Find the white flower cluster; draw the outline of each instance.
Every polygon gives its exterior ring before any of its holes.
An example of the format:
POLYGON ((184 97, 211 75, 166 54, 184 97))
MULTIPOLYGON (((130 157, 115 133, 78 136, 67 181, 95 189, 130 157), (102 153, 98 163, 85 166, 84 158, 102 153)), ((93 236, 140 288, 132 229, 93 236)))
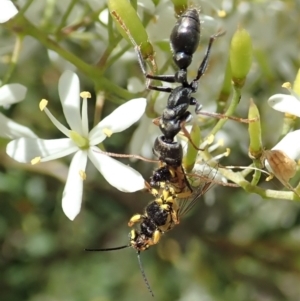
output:
MULTIPOLYGON (((56 127, 64 134, 66 138, 46 140, 40 138, 28 128, 13 121, 0 113, 1 137, 15 139, 8 143, 6 150, 7 154, 18 162, 35 164, 52 160, 73 154, 62 199, 62 208, 67 217, 72 220, 77 216, 81 208, 83 189, 83 182, 86 177, 85 172, 88 158, 111 185, 124 192, 133 192, 144 188, 144 180, 141 174, 130 167, 108 156, 96 146, 115 133, 123 131, 139 120, 144 113, 146 106, 146 98, 140 98, 131 100, 122 105, 101 121, 90 131, 88 125, 88 99, 91 93, 85 92, 80 93, 79 77, 71 71, 65 71, 59 81, 59 94, 64 114, 70 129, 61 124, 51 113, 47 106, 47 100, 40 101, 40 109, 45 112, 56 127), (80 106, 80 95, 82 99, 82 106, 80 106)), ((24 99, 27 91, 26 87, 19 84, 8 84, 0 87, 0 105, 6 107, 24 99)), ((0 7, 0 22, 4 23, 14 17, 18 11, 12 2, 8 0, 1 0, 0 7)))
POLYGON ((18 12, 17 8, 15 6, 12 2, 13 1, 7 0, 1 0, 0 9, 0 23, 2 23, 6 22, 10 19, 14 17, 18 12))
MULTIPOLYGON (((290 91, 290 95, 286 94, 276 94, 272 96, 268 99, 268 103, 274 110, 296 116, 300 118, 300 96, 296 92, 292 90, 289 83, 282 85, 290 91)), ((300 140, 300 130, 296 130, 289 133, 282 138, 281 141, 272 148, 272 150, 279 150, 283 152, 290 158, 296 160, 300 160, 300 143, 296 143, 300 140)))
MULTIPOLYGON (((80 85, 78 76, 73 71, 64 71, 59 80, 58 90, 63 112, 69 128, 64 125, 53 116, 48 107, 48 101, 44 99, 40 102, 40 110, 45 113, 65 138, 45 140, 40 138, 30 129, 15 122, 0 113, 0 121, 1 129, 0 136, 11 140, 7 146, 6 151, 9 156, 18 162, 35 164, 60 158, 73 154, 62 198, 62 208, 67 217, 72 220, 77 216, 81 208, 83 189, 83 182, 86 178, 86 166, 89 159, 109 184, 124 192, 132 192, 143 189, 145 185, 145 181, 140 173, 114 159, 101 150, 98 145, 114 133, 122 132, 144 116, 140 126, 131 142, 131 149, 132 153, 143 152, 145 156, 150 156, 148 142, 152 145, 157 134, 145 133, 149 128, 149 119, 145 117, 146 102, 145 98, 132 99, 119 107, 96 125, 93 129, 89 130, 88 111, 88 100, 91 96, 89 92, 80 92, 80 85)), ((300 96, 287 86, 292 95, 277 94, 268 99, 268 103, 273 109, 300 117, 300 96)), ((26 97, 27 88, 19 84, 5 84, 0 89, 0 105, 6 107, 21 101, 26 97)), ((284 152, 290 158, 296 160, 300 158, 300 143, 294 143, 300 139, 300 130, 296 130, 287 134, 273 149, 284 152)), ((6 0, 0 0, 0 23, 4 23, 15 17, 18 11, 12 1, 6 0)), ((208 166, 200 162, 197 166, 202 173, 208 166)), ((151 131, 159 128, 150 127, 151 131)), ((226 181, 222 177, 219 181, 226 181)), ((218 156, 226 156, 225 153, 218 156)), ((217 162, 219 158, 215 158, 217 162)))
MULTIPOLYGON (((20 163, 32 163, 45 162, 66 156, 74 153, 63 194, 62 203, 63 210, 69 219, 73 220, 80 212, 83 189, 83 182, 86 178, 85 171, 88 157, 111 185, 124 192, 133 192, 144 188, 144 179, 138 172, 101 152, 97 145, 113 134, 124 130, 140 119, 146 109, 146 98, 134 99, 122 105, 101 121, 90 131, 88 127, 87 101, 90 96, 88 92, 80 92, 79 77, 71 71, 65 71, 59 81, 59 93, 64 115, 71 129, 67 128, 54 117, 46 106, 48 102, 44 99, 40 103, 40 109, 45 112, 53 123, 67 138, 46 140, 38 138, 36 134, 26 127, 16 123, 0 113, 1 136, 5 138, 16 139, 7 144, 6 153, 20 163), (84 99, 80 108, 80 95, 84 99)), ((0 87, 0 106, 8 106, 24 99, 27 91, 26 87, 19 84, 8 84, 0 87)), ((7 0, 1 0, 0 22, 3 23, 14 17, 18 11, 12 2, 7 0)))
POLYGON ((125 130, 138 120, 144 113, 146 106, 146 98, 140 98, 131 100, 122 105, 101 121, 89 132, 88 123, 87 103, 91 93, 85 92, 80 93, 79 79, 77 75, 70 71, 65 71, 62 75, 59 81, 59 94, 64 114, 70 129, 67 128, 54 117, 46 106, 48 102, 45 100, 40 101, 40 109, 45 112, 53 123, 67 138, 45 140, 39 138, 29 130, 27 135, 12 135, 20 126, 8 120, 5 126, 11 131, 10 137, 21 137, 8 143, 6 150, 7 154, 18 162, 35 164, 36 163, 49 161, 69 155, 74 154, 69 170, 67 181, 63 193, 62 206, 65 213, 72 221, 80 211, 82 199, 83 187, 83 182, 86 177, 85 172, 88 158, 111 185, 124 192, 133 192, 144 188, 144 179, 138 172, 101 152, 97 145, 113 134, 125 130), (80 108, 80 96, 84 99, 80 108))

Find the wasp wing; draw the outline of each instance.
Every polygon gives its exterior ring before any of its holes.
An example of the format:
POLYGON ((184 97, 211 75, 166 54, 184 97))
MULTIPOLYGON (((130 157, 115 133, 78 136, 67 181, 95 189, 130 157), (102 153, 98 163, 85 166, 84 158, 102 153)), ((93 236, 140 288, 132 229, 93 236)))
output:
POLYGON ((193 208, 199 198, 207 192, 211 188, 214 183, 214 180, 217 175, 218 170, 205 164, 201 169, 194 169, 190 175, 187 175, 187 179, 189 182, 191 189, 192 187, 192 192, 187 197, 183 198, 177 198, 178 208, 179 206, 178 215, 180 217, 184 215, 193 208))

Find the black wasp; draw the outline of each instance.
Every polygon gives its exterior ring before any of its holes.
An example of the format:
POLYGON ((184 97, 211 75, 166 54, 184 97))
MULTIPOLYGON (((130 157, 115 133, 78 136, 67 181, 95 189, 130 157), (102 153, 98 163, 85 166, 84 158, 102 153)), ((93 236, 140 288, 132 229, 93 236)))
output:
POLYGON ((162 235, 166 232, 174 228, 180 222, 180 218, 185 214, 196 204, 196 200, 203 194, 206 192, 210 185, 209 181, 208 183, 203 183, 194 188, 193 191, 188 198, 182 198, 177 202, 177 195, 172 187, 166 186, 159 191, 152 189, 152 192, 155 197, 155 200, 149 203, 146 207, 143 214, 136 214, 132 216, 128 223, 129 228, 133 226, 137 223, 139 223, 139 229, 132 229, 129 234, 129 243, 125 245, 113 248, 99 249, 84 249, 87 251, 113 251, 131 247, 137 251, 138 260, 143 277, 150 293, 154 296, 146 277, 140 259, 140 252, 146 250, 159 242, 162 235))
POLYGON ((200 21, 198 9, 190 8, 185 11, 179 18, 174 27, 171 33, 170 40, 170 44, 173 55, 173 60, 178 68, 174 75, 152 75, 147 73, 142 58, 140 51, 136 48, 140 65, 144 74, 147 79, 158 80, 170 83, 178 83, 181 85, 175 88, 151 85, 147 81, 147 88, 151 90, 156 90, 162 92, 170 93, 168 98, 167 105, 163 112, 162 116, 155 120, 163 134, 156 138, 153 149, 153 153, 163 162, 162 167, 156 170, 150 181, 150 185, 155 186, 159 185, 164 182, 168 182, 175 186, 177 193, 182 193, 186 188, 191 191, 191 188, 186 178, 182 165, 183 152, 181 144, 173 140, 175 137, 184 128, 184 124, 192 120, 192 114, 188 111, 189 105, 195 105, 195 113, 199 113, 202 107, 200 103, 191 95, 197 92, 199 80, 206 70, 212 45, 215 39, 224 34, 224 32, 216 34, 210 37, 209 43, 204 57, 198 69, 196 77, 189 83, 187 79, 187 69, 191 64, 193 55, 197 48, 200 41, 200 21))
MULTIPOLYGON (((135 214, 127 224, 131 227, 139 222, 139 229, 132 229, 129 235, 129 244, 120 247, 105 249, 85 249, 89 251, 109 251, 132 247, 137 251, 139 264, 145 281, 151 294, 153 295, 142 268, 140 257, 140 252, 146 250, 151 246, 158 243, 163 233, 171 230, 185 213, 193 207, 197 199, 208 190, 212 181, 193 181, 187 179, 186 174, 182 165, 183 151, 181 144, 174 140, 175 136, 184 128, 185 123, 191 121, 192 115, 188 110, 190 105, 194 105, 196 113, 200 112, 201 106, 192 95, 197 91, 199 80, 206 70, 212 45, 215 39, 225 33, 219 33, 211 36, 205 55, 197 71, 197 76, 189 83, 187 79, 187 69, 191 64, 193 55, 197 49, 200 39, 200 21, 198 9, 189 8, 180 16, 175 25, 170 36, 170 43, 173 54, 173 59, 178 69, 174 75, 152 75, 147 73, 140 50, 131 36, 129 31, 116 12, 112 13, 126 32, 134 45, 142 71, 147 80, 147 89, 170 93, 166 107, 163 111, 162 116, 155 120, 163 135, 156 138, 153 149, 153 153, 161 161, 161 166, 156 170, 151 178, 147 187, 156 199, 147 205, 143 214, 135 214), (148 80, 157 80, 170 83, 179 83, 178 87, 174 88, 150 85, 148 80)), ((213 178, 215 174, 209 176, 213 178)))
POLYGON ((140 48, 133 39, 128 29, 116 11, 111 11, 113 15, 127 34, 131 41, 135 46, 139 64, 143 73, 147 80, 146 85, 148 89, 167 93, 171 93, 168 98, 167 105, 163 112, 162 116, 154 120, 154 124, 158 125, 163 135, 157 137, 154 143, 153 150, 154 155, 158 158, 161 163, 161 167, 156 170, 150 180, 150 186, 157 188, 167 182, 173 186, 177 194, 184 197, 193 191, 186 177, 185 172, 182 166, 183 152, 182 145, 173 139, 182 129, 189 139, 188 133, 185 129, 184 124, 192 120, 192 115, 188 110, 190 105, 195 105, 195 113, 200 113, 202 107, 192 95, 197 92, 198 86, 198 82, 207 69, 211 48, 214 40, 224 34, 224 31, 211 36, 203 59, 198 69, 196 77, 189 83, 187 79, 187 69, 190 65, 194 54, 200 41, 200 22, 199 11, 195 8, 189 8, 180 15, 170 35, 170 45, 173 55, 173 60, 178 68, 174 75, 154 75, 147 73, 146 69, 140 48), (158 80, 164 82, 181 84, 175 88, 160 86, 156 86, 149 84, 149 80, 158 80))

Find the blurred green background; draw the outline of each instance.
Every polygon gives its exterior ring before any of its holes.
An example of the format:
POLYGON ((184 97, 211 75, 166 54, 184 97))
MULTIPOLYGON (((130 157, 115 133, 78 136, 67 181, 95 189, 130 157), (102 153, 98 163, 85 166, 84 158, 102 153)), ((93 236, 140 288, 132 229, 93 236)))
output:
MULTIPOLYGON (((109 186, 90 163, 85 181, 82 211, 72 223, 61 210, 61 198, 70 158, 33 166, 15 163, 5 154, 6 139, 0 139, 0 301, 29 301, 84 300, 97 301, 120 300, 153 300, 144 283, 135 252, 130 248, 121 251, 92 253, 84 252, 84 248, 107 248, 128 244, 128 220, 134 214, 142 211, 151 198, 145 191, 126 195, 109 186)), ((164 236, 159 244, 141 255, 146 275, 157 300, 179 300, 183 301, 206 300, 300 300, 300 215, 299 204, 283 200, 265 200, 255 194, 248 194, 239 188, 225 187, 215 184, 180 225, 164 236)), ((286 92, 280 87, 284 81, 293 82, 299 67, 300 36, 299 31, 300 1, 203 1, 194 0, 191 5, 200 7, 203 20, 200 45, 190 68, 190 77, 194 76, 210 36, 222 27, 227 34, 214 43, 209 68, 201 82, 196 97, 208 112, 215 109, 215 100, 220 90, 227 60, 230 41, 233 33, 239 25, 248 31, 253 41, 254 61, 245 86, 237 115, 245 118, 250 97, 254 99, 261 112, 264 145, 270 149, 279 138, 284 116, 268 107, 267 100, 273 94, 286 92), (224 10, 227 16, 219 17, 218 10, 224 10)), ((21 9, 27 6, 25 17, 47 36, 57 41, 60 46, 90 65, 96 65, 104 70, 103 77, 126 91, 128 83, 135 80, 144 90, 144 81, 131 45, 120 38, 120 43, 113 46, 123 48, 124 55, 110 62, 104 58, 109 53, 108 28, 104 23, 107 7, 105 0, 51 1, 14 1, 21 9), (60 36, 57 28, 71 29, 60 36)), ((18 63, 8 82, 19 82, 28 88, 26 100, 2 111, 5 115, 35 131, 40 138, 58 138, 62 136, 38 107, 39 99, 46 98, 53 114, 65 124, 58 96, 57 87, 59 76, 66 69, 73 68, 81 78, 81 90, 91 91, 95 100, 95 80, 49 51, 39 40, 26 36, 23 42, 18 63)), ((176 21, 173 3, 168 0, 138 1, 138 10, 155 50, 158 67, 172 62, 167 40, 176 21)), ((247 126, 229 120, 220 135, 231 150, 231 156, 220 163, 224 165, 246 165, 251 163, 248 154, 247 126)), ((9 58, 14 47, 15 35, 5 23, 0 25, 0 77, 4 78, 9 69, 9 58)), ((123 133, 114 135, 105 141, 106 150, 114 152, 129 153, 129 142, 137 124, 123 133)), ((103 88, 105 101, 101 115, 105 116, 115 108, 122 97, 103 88)), ((148 179, 157 165, 138 161, 130 164, 148 179)), ((260 185, 276 189, 283 188, 279 182, 274 181, 260 185)), ((95 113, 95 108, 92 100, 89 106, 90 121, 95 113)), ((137 86, 133 84, 132 95, 139 95, 137 86)))

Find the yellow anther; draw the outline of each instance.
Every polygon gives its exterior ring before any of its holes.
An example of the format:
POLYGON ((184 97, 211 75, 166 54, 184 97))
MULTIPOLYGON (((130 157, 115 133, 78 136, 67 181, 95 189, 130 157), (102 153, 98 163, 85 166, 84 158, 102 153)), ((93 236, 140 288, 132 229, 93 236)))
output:
POLYGON ((80 93, 80 97, 83 98, 91 98, 91 93, 87 91, 84 91, 80 93))
POLYGON ((222 18, 226 16, 227 15, 225 10, 218 10, 218 12, 217 13, 220 18, 222 18))
POLYGON ((111 136, 113 133, 110 129, 106 128, 105 129, 104 127, 103 132, 107 137, 111 137, 111 136))
POLYGON ((41 157, 39 156, 37 157, 36 157, 31 160, 31 164, 34 165, 40 163, 41 159, 41 157))
POLYGON ((219 139, 217 144, 220 146, 224 146, 224 139, 219 139))
POLYGON ((282 84, 283 89, 284 88, 291 89, 291 83, 290 82, 286 82, 282 84))
POLYGON ((87 178, 85 171, 81 170, 79 170, 79 174, 81 178, 83 181, 86 180, 86 176, 87 178))
POLYGON ((230 148, 226 148, 226 152, 224 154, 225 157, 228 157, 229 156, 231 151, 230 148))
POLYGON ((42 99, 39 104, 39 107, 41 111, 43 111, 47 105, 48 103, 49 102, 45 99, 42 99))
POLYGON ((294 115, 287 113, 286 113, 283 115, 287 118, 294 120, 296 120, 298 117, 294 115))
POLYGON ((207 140, 206 138, 208 145, 209 145, 213 143, 215 136, 213 135, 209 135, 211 136, 207 137, 207 140))

